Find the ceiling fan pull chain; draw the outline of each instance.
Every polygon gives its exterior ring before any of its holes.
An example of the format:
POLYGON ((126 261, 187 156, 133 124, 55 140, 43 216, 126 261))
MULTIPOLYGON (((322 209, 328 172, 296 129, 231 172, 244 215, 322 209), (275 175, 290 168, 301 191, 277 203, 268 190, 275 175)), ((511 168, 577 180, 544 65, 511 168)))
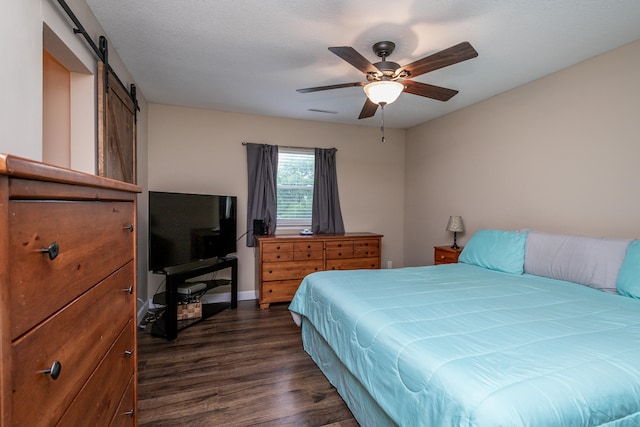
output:
POLYGON ((381 106, 381 131, 382 135, 381 142, 384 143, 385 143, 386 139, 385 140, 384 125, 384 107, 385 103, 381 102, 379 105, 381 106))

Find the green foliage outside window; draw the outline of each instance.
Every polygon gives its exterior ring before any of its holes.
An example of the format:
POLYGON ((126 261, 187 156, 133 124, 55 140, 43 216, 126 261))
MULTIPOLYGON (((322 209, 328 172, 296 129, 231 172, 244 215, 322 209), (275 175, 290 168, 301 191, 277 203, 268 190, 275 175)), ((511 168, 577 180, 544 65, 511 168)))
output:
POLYGON ((309 224, 311 219, 314 175, 314 156, 313 151, 302 151, 297 150, 289 152, 288 150, 279 149, 277 180, 277 216, 279 220, 306 220, 309 224))

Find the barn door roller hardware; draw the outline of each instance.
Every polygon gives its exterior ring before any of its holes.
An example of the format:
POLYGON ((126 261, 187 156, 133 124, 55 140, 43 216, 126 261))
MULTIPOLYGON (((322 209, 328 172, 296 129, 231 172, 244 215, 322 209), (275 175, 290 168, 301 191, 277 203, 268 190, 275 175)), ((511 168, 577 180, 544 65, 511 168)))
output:
POLYGON ((137 102, 135 90, 129 91, 119 78, 117 74, 109 64, 108 61, 108 45, 107 40, 104 36, 100 36, 99 42, 100 46, 97 46, 85 29, 77 17, 68 5, 65 0, 57 0, 61 7, 65 12, 73 23, 74 27, 72 31, 76 34, 81 34, 84 38, 100 61, 104 62, 106 71, 105 76, 105 91, 108 91, 108 73, 111 73, 119 83, 125 90, 133 102, 137 111, 139 111, 139 107, 137 102))

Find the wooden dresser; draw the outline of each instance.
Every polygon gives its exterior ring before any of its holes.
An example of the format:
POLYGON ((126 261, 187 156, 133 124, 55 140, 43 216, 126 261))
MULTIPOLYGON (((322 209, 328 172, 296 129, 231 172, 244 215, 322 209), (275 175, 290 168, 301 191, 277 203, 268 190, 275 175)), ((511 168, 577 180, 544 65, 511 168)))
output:
POLYGON ((332 270, 377 269, 381 266, 381 243, 382 235, 371 233, 347 233, 338 235, 315 235, 311 236, 291 235, 256 236, 256 284, 258 288, 260 309, 267 309, 271 303, 291 301, 304 276, 317 271, 332 270))
POLYGON ((42 164, 12 156, 0 155, 0 391, 0 426, 49 426, 53 425, 136 426, 136 292, 135 219, 137 186, 42 164))

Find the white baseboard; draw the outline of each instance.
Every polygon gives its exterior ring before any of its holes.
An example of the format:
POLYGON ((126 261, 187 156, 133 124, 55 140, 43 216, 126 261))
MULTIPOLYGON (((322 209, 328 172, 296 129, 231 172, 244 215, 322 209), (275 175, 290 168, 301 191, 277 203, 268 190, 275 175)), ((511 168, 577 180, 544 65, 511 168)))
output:
MULTIPOLYGON (((152 300, 147 300, 147 301, 143 303, 141 308, 137 311, 137 325, 140 325, 144 319, 145 316, 150 307, 151 301, 152 300)), ((142 300, 138 298, 138 302, 142 302, 142 300)))

